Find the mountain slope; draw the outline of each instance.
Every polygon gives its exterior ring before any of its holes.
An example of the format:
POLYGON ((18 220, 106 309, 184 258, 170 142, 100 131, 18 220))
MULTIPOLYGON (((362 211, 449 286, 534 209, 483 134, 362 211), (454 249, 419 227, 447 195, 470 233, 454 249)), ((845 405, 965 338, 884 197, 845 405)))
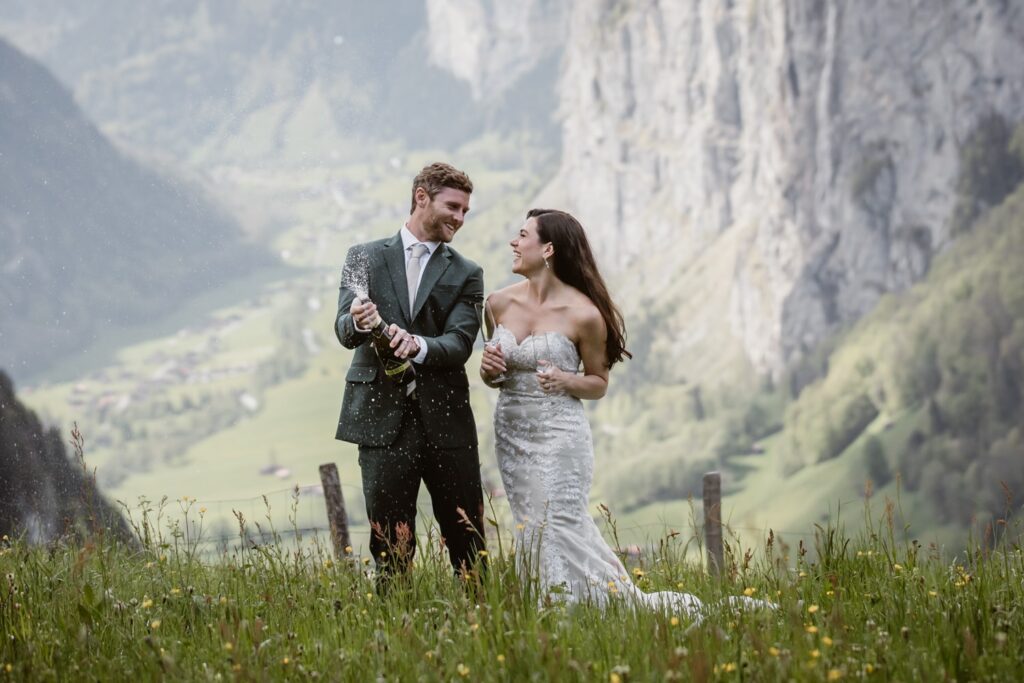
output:
POLYGON ((273 160, 273 164, 360 158, 369 142, 401 140, 410 147, 457 146, 484 130, 530 130, 552 142, 556 137, 554 83, 565 9, 553 13, 549 0, 510 4, 486 2, 452 3, 442 0, 391 3, 291 1, 231 4, 194 0, 170 3, 140 3, 118 0, 98 6, 60 0, 13 0, 0 9, 0 33, 46 64, 69 86, 90 116, 109 134, 140 148, 157 149, 181 161, 214 164, 273 160))
MULTIPOLYGON (((627 503, 632 499, 615 493, 645 480, 680 483, 691 495, 699 495, 699 473, 712 468, 726 468, 724 514, 750 540, 766 529, 807 531, 808 522, 841 517, 849 529, 861 526, 861 503, 865 490, 901 502, 902 519, 912 536, 962 549, 969 529, 986 528, 996 536, 1013 527, 998 522, 1020 514, 1024 485, 1024 272, 1024 189, 1023 183, 997 207, 985 213, 972 228, 936 260, 929 276, 906 292, 886 296, 875 309, 830 344, 821 361, 821 375, 785 404, 788 386, 736 400, 732 415, 753 416, 752 408, 774 396, 769 427, 753 447, 708 452, 687 481, 679 478, 694 469, 675 442, 676 452, 662 455, 663 443, 647 450, 641 458, 619 465, 628 474, 614 478, 615 488, 602 479, 606 499, 627 503)), ((702 423, 691 418, 673 429, 679 436, 699 430, 710 442, 742 441, 743 421, 731 424, 730 410, 718 409, 702 423)), ((665 517, 678 524, 685 520, 685 505, 670 500, 678 497, 663 491, 659 503, 640 507, 625 505, 625 523, 646 523, 665 517)), ((675 403, 687 396, 677 389, 675 403)))
POLYGON ((36 371, 61 354, 87 345, 99 328, 109 323, 154 318, 174 307, 181 299, 270 260, 257 249, 242 243, 238 225, 196 188, 153 171, 122 155, 85 119, 68 94, 43 67, 0 40, 0 204, 0 365, 17 377, 36 371))
POLYGON ((28 541, 34 543, 50 542, 69 532, 95 531, 101 528, 122 540, 130 540, 131 535, 127 525, 119 513, 106 502, 80 464, 72 463, 67 454, 59 431, 54 428, 44 428, 34 413, 25 407, 15 396, 13 385, 5 373, 0 370, 0 531, 5 537, 25 535, 28 541))

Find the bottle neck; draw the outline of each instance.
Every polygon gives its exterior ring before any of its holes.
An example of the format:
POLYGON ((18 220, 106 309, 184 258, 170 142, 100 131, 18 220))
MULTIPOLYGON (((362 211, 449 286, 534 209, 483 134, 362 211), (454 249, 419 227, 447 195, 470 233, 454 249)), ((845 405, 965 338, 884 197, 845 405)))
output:
POLYGON ((376 323, 370 329, 371 333, 376 336, 384 336, 390 339, 391 335, 387 332, 389 327, 378 315, 376 323))

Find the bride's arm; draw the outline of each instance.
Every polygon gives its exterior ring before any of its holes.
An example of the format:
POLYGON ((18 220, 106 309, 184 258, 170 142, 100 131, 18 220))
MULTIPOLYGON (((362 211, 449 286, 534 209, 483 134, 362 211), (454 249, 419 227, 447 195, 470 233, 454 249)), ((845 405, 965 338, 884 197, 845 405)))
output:
MULTIPOLYGON (((489 388, 496 388, 501 385, 492 381, 506 370, 503 354, 500 344, 490 347, 485 344, 482 356, 479 373, 482 380, 489 388)), ((500 291, 490 295, 485 302, 489 307, 497 325, 504 308, 504 301, 500 291)))
POLYGON ((581 323, 578 347, 583 366, 583 373, 574 375, 558 370, 549 375, 539 375, 541 386, 547 391, 557 392, 564 391, 579 399, 597 400, 605 396, 608 386, 609 370, 607 366, 605 345, 607 333, 603 318, 595 308, 581 323))

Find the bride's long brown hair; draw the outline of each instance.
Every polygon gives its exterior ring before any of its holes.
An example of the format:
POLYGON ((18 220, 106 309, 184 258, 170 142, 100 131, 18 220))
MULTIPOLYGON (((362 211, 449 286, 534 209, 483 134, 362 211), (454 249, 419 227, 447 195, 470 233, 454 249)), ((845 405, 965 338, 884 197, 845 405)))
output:
POLYGON ((541 243, 551 243, 554 249, 553 257, 549 261, 556 277, 585 294, 595 305, 601 314, 607 328, 606 351, 607 367, 633 356, 625 348, 626 335, 623 317, 611 299, 604 281, 600 274, 585 232, 579 221, 567 212, 548 209, 531 209, 527 214, 527 219, 536 218, 538 236, 541 243))

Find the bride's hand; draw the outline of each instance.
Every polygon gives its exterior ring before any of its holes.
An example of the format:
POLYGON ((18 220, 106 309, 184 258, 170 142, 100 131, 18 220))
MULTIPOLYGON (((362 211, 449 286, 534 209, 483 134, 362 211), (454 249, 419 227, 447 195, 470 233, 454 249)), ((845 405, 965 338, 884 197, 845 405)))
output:
POLYGON ((483 354, 481 360, 481 375, 487 380, 492 380, 506 371, 506 366, 500 343, 490 345, 488 344, 484 346, 483 354))
POLYGON ((539 384, 542 390, 546 393, 568 393, 568 379, 572 376, 563 371, 553 364, 546 360, 542 360, 537 363, 544 369, 538 369, 537 374, 539 384))

